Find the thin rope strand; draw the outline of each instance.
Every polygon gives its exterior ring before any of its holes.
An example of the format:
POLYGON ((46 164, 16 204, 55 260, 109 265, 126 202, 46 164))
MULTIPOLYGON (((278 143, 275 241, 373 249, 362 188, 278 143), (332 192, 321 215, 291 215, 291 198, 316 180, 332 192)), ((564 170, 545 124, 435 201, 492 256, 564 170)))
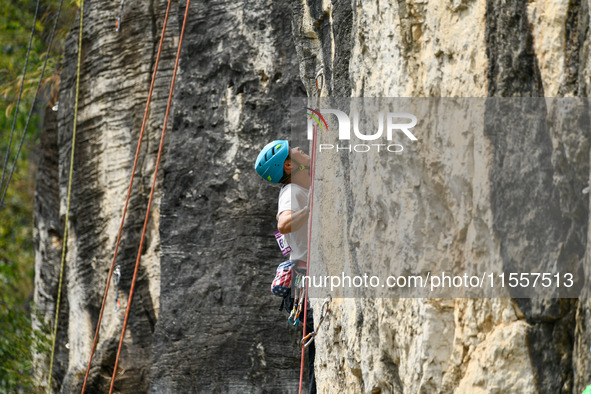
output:
POLYGON ((28 65, 31 47, 34 34, 36 28, 36 24, 40 2, 40 0, 37 0, 35 14, 26 55, 25 63, 17 97, 17 101, 15 109, 9 142, 2 171, 2 175, 0 179, 0 191, 2 190, 4 183, 5 171, 8 164, 12 142, 13 137, 16 125, 19 107, 22 95, 26 72, 28 65))
POLYGON ((69 175, 66 212, 65 214, 64 231, 59 279, 58 286, 58 292, 56 306, 52 344, 49 373, 48 392, 51 392, 51 385, 53 370, 53 363, 55 351, 61 296, 66 253, 70 204, 71 200, 71 194, 73 175, 74 160, 76 136, 79 96, 80 73, 81 67, 81 56, 83 29, 84 0, 81 0, 80 11, 79 36, 78 45, 78 58, 77 71, 74 116, 71 151, 69 175))
POLYGON ((55 34, 59 18, 64 0, 61 0, 50 37, 49 45, 42 69, 33 100, 19 145, 8 179, 5 185, 4 191, 0 200, 0 209, 2 208, 8 188, 16 167, 21 150, 23 145, 30 121, 31 121, 40 88, 47 65, 55 34))
MULTIPOLYGON (((315 172, 317 127, 318 126, 314 124, 312 140, 312 150, 310 170, 311 175, 310 196, 310 211, 309 220, 308 243, 307 257, 306 272, 306 276, 309 277, 309 271, 311 251, 312 228, 313 202, 314 192, 315 172)), ((302 348, 301 355, 300 373, 299 382, 299 394, 302 394, 303 373, 304 367, 305 345, 307 315, 308 291, 308 282, 304 280, 305 286, 304 314, 303 329, 303 335, 301 343, 302 348)), ((317 96, 317 109, 319 104, 320 91, 318 89, 317 96)))

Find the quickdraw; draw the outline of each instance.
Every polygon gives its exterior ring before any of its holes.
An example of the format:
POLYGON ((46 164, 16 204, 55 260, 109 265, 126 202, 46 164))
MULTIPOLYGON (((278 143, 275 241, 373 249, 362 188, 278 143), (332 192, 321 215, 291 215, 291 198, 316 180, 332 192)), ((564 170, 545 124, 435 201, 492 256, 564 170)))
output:
POLYGON ((115 269, 113 274, 113 278, 115 289, 114 288, 115 294, 115 312, 119 311, 121 307, 121 302, 119 298, 119 286, 121 274, 119 265, 117 265, 115 269))
POLYGON ((305 348, 309 346, 314 340, 321 326, 325 319, 328 315, 330 311, 329 305, 332 300, 330 294, 324 301, 321 308, 321 317, 317 326, 315 330, 303 337, 300 343, 305 348))
POLYGON ((303 281, 303 275, 297 275, 295 281, 294 287, 296 290, 294 296, 295 301, 292 310, 288 319, 289 323, 293 326, 296 327, 300 324, 299 317, 302 311, 303 306, 305 297, 305 293, 302 285, 303 281))
POLYGON ((119 15, 116 22, 116 32, 119 32, 121 27, 121 22, 123 10, 124 2, 126 0, 121 0, 119 15))
POLYGON ((318 71, 315 78, 315 82, 317 91, 317 97, 320 97, 320 91, 322 90, 324 82, 324 75, 322 69, 318 71))

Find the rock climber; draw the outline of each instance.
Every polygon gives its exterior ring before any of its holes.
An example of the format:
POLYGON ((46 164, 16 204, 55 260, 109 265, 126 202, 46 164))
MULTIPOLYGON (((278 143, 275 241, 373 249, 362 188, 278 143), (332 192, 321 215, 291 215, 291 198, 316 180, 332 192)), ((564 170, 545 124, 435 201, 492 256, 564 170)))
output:
MULTIPOLYGON (((286 239, 292 250, 290 260, 296 261, 298 266, 306 268, 307 263, 308 241, 309 195, 309 190, 311 182, 310 173, 310 166, 311 158, 298 147, 290 148, 288 140, 276 140, 266 145, 259 154, 255 163, 255 169, 262 178, 272 183, 282 185, 279 195, 277 219, 279 233, 285 234, 286 239)), ((309 347, 308 359, 309 393, 316 393, 316 389, 314 369, 315 349, 314 341, 309 347)), ((307 313, 306 332, 311 333, 314 329, 312 312, 310 308, 307 313)), ((292 297, 290 304, 294 302, 292 297)))

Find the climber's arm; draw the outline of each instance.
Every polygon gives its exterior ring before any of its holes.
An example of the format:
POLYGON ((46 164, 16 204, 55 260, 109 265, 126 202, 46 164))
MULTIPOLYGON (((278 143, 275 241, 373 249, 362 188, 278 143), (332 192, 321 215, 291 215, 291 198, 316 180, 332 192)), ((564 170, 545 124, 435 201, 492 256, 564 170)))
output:
POLYGON ((295 231, 302 227, 308 221, 309 213, 309 209, 310 208, 306 207, 299 211, 286 210, 280 213, 278 219, 278 229, 280 233, 285 234, 295 231))

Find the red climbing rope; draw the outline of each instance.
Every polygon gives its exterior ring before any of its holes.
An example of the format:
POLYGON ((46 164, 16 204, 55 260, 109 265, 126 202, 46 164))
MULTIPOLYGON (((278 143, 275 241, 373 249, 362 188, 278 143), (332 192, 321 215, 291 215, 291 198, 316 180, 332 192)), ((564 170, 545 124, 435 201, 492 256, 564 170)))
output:
MULTIPOLYGON (((314 125, 313 130, 311 155, 310 172, 311 181, 310 188, 310 208, 308 238, 307 263, 306 266, 306 277, 309 277, 309 271, 311 250, 312 228, 313 199, 314 195, 315 171, 316 149, 317 125, 314 125)), ((301 343, 302 348, 301 359, 299 385, 299 394, 303 393, 302 392, 303 375, 304 365, 305 346, 307 315, 308 291, 308 283, 305 282, 304 316, 303 327, 303 335, 301 343)), ((318 73, 316 77, 317 99, 317 109, 322 85, 317 82, 322 73, 318 73)))
POLYGON ((130 199, 135 174, 139 158, 141 145, 147 121, 150 104, 156 77, 156 75, 163 45, 167 23, 171 6, 171 0, 169 0, 167 7, 155 64, 146 105, 138 143, 126 199, 120 226, 116 242, 114 254, 108 276, 106 284, 101 308, 88 364, 85 375, 82 391, 83 394, 86 388, 89 375, 94 354, 97 346, 100 329, 108 292, 114 269, 122 234, 124 224, 130 199))
POLYGON ((152 187, 150 194, 142 233, 132 281, 126 309, 126 312, 115 362, 109 393, 113 392, 116 375, 121 351, 127 324, 138 272, 146 232, 150 214, 151 205, 156 185, 157 176, 163 148, 163 144, 171 106, 175 82, 186 24, 188 17, 188 13, 190 6, 190 0, 187 0, 183 23, 180 35, 174 69, 167 105, 161 137, 157 159, 153 178, 152 187))

